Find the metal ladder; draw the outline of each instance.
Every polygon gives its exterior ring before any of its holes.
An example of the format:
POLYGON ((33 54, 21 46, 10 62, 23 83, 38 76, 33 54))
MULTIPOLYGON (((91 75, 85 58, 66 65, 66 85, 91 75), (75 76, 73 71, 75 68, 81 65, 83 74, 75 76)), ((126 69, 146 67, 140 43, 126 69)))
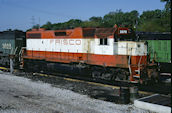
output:
POLYGON ((22 69, 23 68, 23 64, 24 64, 22 56, 23 54, 23 50, 27 48, 25 47, 23 47, 20 49, 19 56, 20 68, 22 69))
POLYGON ((141 64, 142 56, 141 56, 137 65, 132 65, 131 62, 131 56, 129 56, 128 62, 129 72, 131 77, 132 75, 132 81, 130 82, 137 83, 138 83, 138 79, 140 79, 140 68, 141 64), (135 70, 134 71, 138 74, 134 75, 133 76, 132 68, 133 66, 137 66, 139 68, 135 70))

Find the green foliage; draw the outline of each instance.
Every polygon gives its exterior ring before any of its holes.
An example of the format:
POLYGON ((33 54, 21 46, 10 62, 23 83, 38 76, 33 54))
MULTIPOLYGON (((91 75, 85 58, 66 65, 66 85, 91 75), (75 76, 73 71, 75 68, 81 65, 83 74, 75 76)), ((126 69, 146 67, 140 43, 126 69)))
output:
POLYGON ((101 23, 102 21, 102 17, 96 17, 94 16, 90 18, 89 17, 89 21, 101 23))
POLYGON ((170 32, 171 30, 171 6, 170 8, 171 4, 171 1, 169 0, 161 0, 161 2, 166 2, 164 10, 158 10, 160 9, 149 11, 147 11, 143 12, 143 13, 140 17, 139 21, 138 30, 141 31, 157 32, 170 32))
POLYGON ((39 29, 40 25, 39 27, 39 24, 37 24, 33 26, 32 29, 39 29))
POLYGON ((148 11, 142 12, 144 13, 140 16, 138 28, 139 31, 156 32, 169 32, 171 31, 170 26, 170 21, 171 13, 166 12, 168 11, 162 10, 157 9, 157 10, 148 11))
MULTIPOLYGON (((161 0, 161 2, 166 2, 164 10, 159 10, 159 9, 148 11, 144 11, 139 17, 139 15, 138 11, 134 10, 130 12, 123 12, 122 10, 118 10, 110 12, 103 17, 98 17, 94 16, 85 21, 84 21, 77 19, 72 19, 66 22, 60 23, 56 23, 52 24, 51 22, 48 22, 42 26, 40 27, 43 28, 44 28, 48 30, 68 29, 71 29, 77 27, 112 27, 116 24, 119 26, 129 26, 133 28, 137 27, 137 31, 157 32, 170 32, 171 30, 170 19, 171 21, 171 9, 170 4, 171 6, 171 1, 169 0, 161 0)), ((32 27, 35 28, 39 28, 38 24, 32 27)))
POLYGON ((120 10, 118 10, 114 12, 110 12, 109 14, 105 15, 103 19, 104 23, 104 26, 107 27, 112 27, 116 24, 118 25, 125 26, 132 25, 133 27, 136 23, 136 20, 138 20, 138 16, 139 14, 136 10, 130 11, 132 12, 127 12, 125 13, 120 10))
POLYGON ((48 21, 46 24, 41 27, 42 28, 44 28, 48 30, 51 30, 53 25, 51 24, 52 23, 48 21))
POLYGON ((81 25, 81 27, 99 27, 100 25, 100 23, 99 22, 89 21, 84 21, 81 25))
POLYGON ((171 10, 171 0, 161 0, 161 2, 166 2, 165 6, 165 10, 170 12, 171 10))

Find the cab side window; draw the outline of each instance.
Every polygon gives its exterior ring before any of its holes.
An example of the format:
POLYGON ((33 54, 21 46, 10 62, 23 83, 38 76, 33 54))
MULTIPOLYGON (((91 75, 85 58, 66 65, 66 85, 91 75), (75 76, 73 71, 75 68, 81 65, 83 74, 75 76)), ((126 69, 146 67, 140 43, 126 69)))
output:
POLYGON ((100 38, 100 45, 108 45, 108 39, 106 38, 100 38))

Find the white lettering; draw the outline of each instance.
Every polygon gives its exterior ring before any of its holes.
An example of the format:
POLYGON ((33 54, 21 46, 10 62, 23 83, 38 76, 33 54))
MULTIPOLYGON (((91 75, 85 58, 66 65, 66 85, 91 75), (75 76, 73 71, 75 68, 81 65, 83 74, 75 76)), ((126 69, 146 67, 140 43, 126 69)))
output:
POLYGON ((75 41, 76 45, 81 45, 81 40, 77 40, 75 41))
MULTIPOLYGON (((55 44, 62 45, 81 45, 81 40, 80 39, 74 40, 76 39, 56 39, 55 42, 55 44)), ((50 43, 51 43, 51 42, 50 41, 50 43)))
POLYGON ((127 34, 127 30, 120 30, 120 34, 127 34))
POLYGON ((2 46, 3 49, 11 49, 12 47, 11 48, 11 43, 3 43, 2 46))

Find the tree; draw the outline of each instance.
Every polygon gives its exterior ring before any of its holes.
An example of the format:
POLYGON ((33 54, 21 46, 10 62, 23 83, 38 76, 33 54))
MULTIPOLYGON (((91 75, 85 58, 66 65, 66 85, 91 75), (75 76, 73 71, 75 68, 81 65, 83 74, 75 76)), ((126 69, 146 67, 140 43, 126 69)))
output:
POLYGON ((51 22, 48 21, 45 25, 42 26, 42 28, 45 28, 47 30, 51 30, 52 29, 52 25, 51 22))
MULTIPOLYGON (((69 29, 77 27, 112 27, 116 24, 119 26, 129 26, 133 28, 133 27, 137 25, 138 22, 137 30, 142 31, 161 32, 170 32, 171 30, 171 24, 170 26, 171 18, 171 1, 169 0, 159 0, 162 2, 166 2, 164 10, 160 10, 160 9, 144 11, 139 17, 139 15, 138 11, 134 10, 130 12, 122 12, 122 10, 121 9, 114 11, 110 12, 102 17, 98 17, 94 16, 89 18, 89 20, 84 21, 77 19, 72 19, 66 22, 60 23, 56 23, 52 24, 51 22, 48 22, 44 25, 41 27, 49 30, 52 29, 54 30, 59 29, 69 29)), ((36 28, 40 27, 37 25, 33 27, 36 28)))
POLYGON ((139 21, 138 30, 141 31, 157 32, 170 32, 171 30, 171 24, 170 26, 171 18, 171 8, 169 7, 171 3, 171 1, 169 0, 161 0, 161 2, 166 2, 164 10, 160 10, 158 9, 150 11, 144 11, 140 17, 139 21))
POLYGON ((171 0, 161 0, 161 2, 166 2, 165 7, 166 12, 167 11, 171 11, 171 0))
POLYGON ((96 17, 94 16, 90 18, 89 17, 89 21, 101 23, 102 21, 102 17, 96 17))
POLYGON ((82 21, 78 19, 72 19, 67 22, 66 23, 66 27, 69 28, 73 28, 81 26, 82 21))
POLYGON ((100 24, 98 22, 90 21, 84 21, 81 26, 82 27, 100 27, 100 24))
POLYGON ((41 25, 37 24, 33 26, 32 29, 39 29, 41 27, 39 26, 41 25))
POLYGON ((123 16, 124 16, 122 11, 120 10, 116 10, 115 12, 111 12, 107 14, 103 17, 103 23, 105 27, 113 27, 115 24, 120 25, 123 23, 123 16))
POLYGON ((133 26, 136 24, 136 20, 138 20, 138 15, 139 15, 138 11, 134 10, 130 12, 125 12, 127 13, 122 12, 122 10, 116 10, 115 12, 111 12, 105 15, 103 19, 104 25, 104 26, 109 27, 113 27, 116 23, 119 27, 119 25, 122 26, 130 26, 128 25, 133 26))

